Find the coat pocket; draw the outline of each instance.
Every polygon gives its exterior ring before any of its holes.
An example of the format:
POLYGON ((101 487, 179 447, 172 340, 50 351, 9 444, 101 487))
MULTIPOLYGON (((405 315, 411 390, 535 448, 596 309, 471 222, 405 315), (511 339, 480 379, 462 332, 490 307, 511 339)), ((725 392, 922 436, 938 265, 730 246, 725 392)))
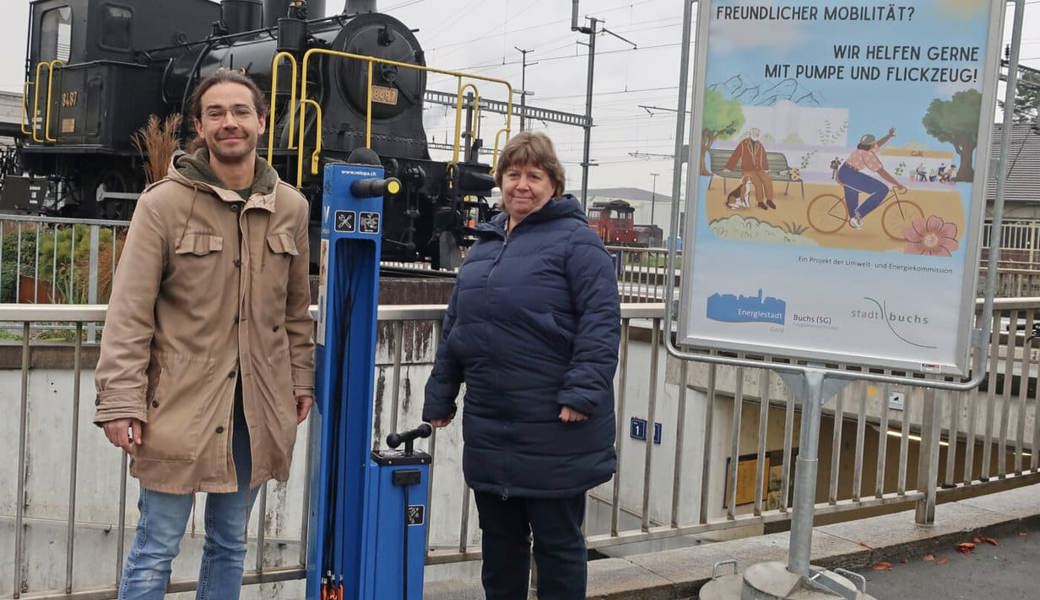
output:
POLYGON ((220 252, 223 248, 223 238, 212 234, 193 232, 187 232, 183 237, 175 249, 175 253, 179 255, 192 254, 198 256, 203 256, 215 252, 220 252))
POLYGON ((229 283, 227 276, 231 268, 224 263, 223 237, 209 233, 188 231, 178 242, 170 259, 169 269, 167 274, 169 289, 178 293, 198 293, 195 291, 226 287, 229 283))
POLYGON ((550 346, 565 352, 570 352, 574 336, 570 331, 560 325, 551 312, 543 312, 525 311, 536 325, 537 329, 541 336, 550 346))
POLYGON ((148 404, 148 421, 145 427, 144 443, 139 450, 139 457, 143 459, 190 462, 196 459, 200 450, 205 446, 202 434, 206 413, 211 411, 214 400, 203 391, 207 382, 213 381, 212 360, 199 361, 178 355, 164 355, 160 362, 161 366, 155 380, 154 389, 148 404))
POLYGON ((272 233, 267 236, 267 243, 271 253, 295 256, 299 254, 295 241, 291 235, 284 232, 272 233))

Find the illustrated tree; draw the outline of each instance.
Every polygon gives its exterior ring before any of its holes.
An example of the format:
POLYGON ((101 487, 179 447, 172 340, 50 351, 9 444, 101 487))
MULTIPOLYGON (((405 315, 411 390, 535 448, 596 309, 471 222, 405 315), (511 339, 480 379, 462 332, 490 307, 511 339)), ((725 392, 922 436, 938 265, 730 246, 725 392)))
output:
POLYGON ((954 94, 950 100, 935 99, 930 104, 922 122, 927 132, 940 141, 952 144, 960 160, 957 170, 956 181, 971 182, 974 178, 973 155, 976 148, 982 95, 976 90, 966 90, 954 94))
POLYGON ((726 100, 719 91, 712 89, 706 89, 704 100, 704 114, 702 124, 702 137, 700 157, 701 175, 711 175, 705 164, 705 155, 717 140, 730 138, 744 126, 745 118, 740 104, 736 99, 726 100))

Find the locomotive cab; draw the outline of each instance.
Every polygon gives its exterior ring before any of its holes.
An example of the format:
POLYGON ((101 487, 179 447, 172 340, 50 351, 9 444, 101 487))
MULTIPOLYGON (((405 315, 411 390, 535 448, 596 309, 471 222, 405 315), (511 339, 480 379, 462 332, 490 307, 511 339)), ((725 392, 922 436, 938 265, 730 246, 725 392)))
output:
POLYGON ((639 240, 634 220, 635 209, 628 203, 622 200, 615 200, 608 202, 595 202, 589 209, 589 223, 606 245, 633 245, 639 240))
POLYGON ((80 216, 129 217, 128 201, 103 202, 105 192, 118 194, 139 189, 143 181, 136 163, 138 155, 131 142, 133 132, 142 125, 162 102, 160 87, 162 65, 153 60, 164 52, 156 47, 181 48, 190 41, 204 38, 212 21, 220 19, 220 7, 206 0, 180 0, 176 3, 147 0, 35 0, 30 7, 30 28, 22 129, 27 139, 20 158, 25 174, 7 174, 8 182, 24 176, 32 185, 16 185, 0 199, 0 208, 80 216), (30 195, 19 190, 42 188, 46 191, 30 195))

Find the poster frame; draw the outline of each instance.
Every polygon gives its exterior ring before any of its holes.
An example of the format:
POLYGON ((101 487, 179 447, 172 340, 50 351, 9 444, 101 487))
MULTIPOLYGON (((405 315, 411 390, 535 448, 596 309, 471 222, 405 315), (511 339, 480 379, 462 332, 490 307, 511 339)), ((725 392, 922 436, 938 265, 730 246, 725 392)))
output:
MULTIPOLYGON (((677 357, 705 361, 704 350, 785 357, 797 361, 806 361, 818 368, 821 364, 852 363, 868 368, 892 370, 910 374, 950 377, 968 377, 971 373, 978 379, 981 365, 985 359, 986 327, 974 328, 976 305, 975 297, 980 273, 979 260, 986 206, 985 192, 991 165, 987 152, 992 148, 994 120, 984 117, 996 113, 1002 39, 1007 2, 995 0, 990 5, 985 62, 980 65, 982 86, 981 114, 976 152, 976 172, 971 188, 972 200, 966 215, 967 220, 964 271, 960 280, 961 307, 958 316, 958 329, 953 364, 933 365, 877 353, 846 353, 832 350, 722 339, 697 335, 690 322, 690 306, 694 299, 692 274, 696 245, 697 209, 700 198, 699 152, 691 151, 686 184, 684 243, 679 299, 678 329, 674 347, 669 339, 669 351, 677 357), (973 347, 975 351, 975 365, 970 365, 973 347)), ((707 79, 696 75, 706 73, 710 41, 710 12, 716 4, 713 0, 702 0, 697 3, 697 30, 692 88, 693 108, 688 132, 691 150, 700 148, 702 138, 703 104, 707 79)), ((739 359, 731 360, 708 361, 742 365, 774 366, 778 363, 739 359)), ((670 313, 673 306, 674 290, 669 281, 666 310, 670 313)), ((899 378, 881 375, 867 378, 888 381, 899 378)), ((987 289, 986 307, 992 306, 992 290, 987 289)), ((679 207, 677 203, 672 216, 675 229, 679 207)), ((840 5, 846 2, 826 2, 827 5, 840 5)), ((857 378, 863 379, 864 371, 857 371, 857 378)), ((789 370, 800 371, 804 369, 793 365, 789 370)), ((674 257, 670 256, 669 265, 675 266, 674 257)))

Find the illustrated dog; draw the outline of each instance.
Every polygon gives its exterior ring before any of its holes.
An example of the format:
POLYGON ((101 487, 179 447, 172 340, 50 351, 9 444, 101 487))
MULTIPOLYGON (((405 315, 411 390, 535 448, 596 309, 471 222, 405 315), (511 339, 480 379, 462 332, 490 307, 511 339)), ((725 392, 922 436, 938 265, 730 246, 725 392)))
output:
POLYGON ((751 207, 751 199, 754 195, 754 185, 750 179, 745 177, 738 186, 727 195, 727 207, 733 210, 737 210, 751 207))

